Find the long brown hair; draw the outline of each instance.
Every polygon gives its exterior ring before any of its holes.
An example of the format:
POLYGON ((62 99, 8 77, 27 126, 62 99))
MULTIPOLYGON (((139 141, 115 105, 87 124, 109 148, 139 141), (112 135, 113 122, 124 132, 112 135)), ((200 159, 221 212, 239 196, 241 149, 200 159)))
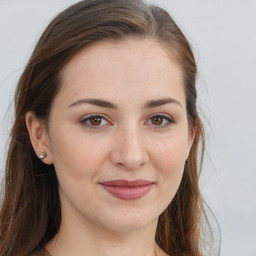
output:
POLYGON ((170 15, 162 8, 147 4, 140 0, 85 0, 75 4, 62 12, 50 23, 40 38, 28 63, 18 83, 15 95, 15 120, 11 131, 9 149, 6 163, 5 178, 3 186, 3 198, 0 215, 0 256, 27 255, 41 248, 56 235, 60 227, 61 217, 58 183, 53 165, 46 165, 38 159, 31 145, 25 122, 25 116, 28 111, 33 111, 36 116, 47 123, 52 103, 61 86, 61 72, 70 59, 82 48, 101 40, 124 40, 129 37, 154 40, 163 46, 175 55, 183 70, 184 86, 186 97, 186 105, 190 130, 196 127, 194 142, 187 161, 180 186, 173 200, 164 212, 160 215, 156 235, 156 242, 167 253, 173 256, 195 256, 202 255, 201 248, 203 239, 202 230, 202 220, 205 215, 203 200, 200 193, 198 183, 204 150, 204 130, 197 111, 197 97, 196 86, 197 66, 189 43, 170 15), (201 153, 198 158, 200 142, 201 144, 201 153))

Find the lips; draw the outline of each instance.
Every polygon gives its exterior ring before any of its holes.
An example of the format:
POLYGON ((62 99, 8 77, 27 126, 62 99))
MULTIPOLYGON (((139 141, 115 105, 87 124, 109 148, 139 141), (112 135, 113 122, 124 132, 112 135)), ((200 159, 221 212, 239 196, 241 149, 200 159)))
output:
POLYGON ((149 192, 154 184, 155 183, 150 181, 144 180, 136 180, 132 181, 122 180, 110 180, 112 181, 108 181, 100 183, 101 186, 108 192, 112 195, 120 199, 127 200, 133 200, 141 198, 149 192))

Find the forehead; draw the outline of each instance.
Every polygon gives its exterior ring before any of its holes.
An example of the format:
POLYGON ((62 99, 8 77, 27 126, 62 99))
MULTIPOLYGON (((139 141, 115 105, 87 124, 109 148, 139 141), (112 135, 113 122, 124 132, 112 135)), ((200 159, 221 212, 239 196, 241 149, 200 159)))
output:
POLYGON ((128 65, 133 65, 139 62, 143 61, 148 66, 146 67, 152 66, 156 61, 158 65, 162 62, 163 66, 166 62, 174 64, 178 66, 178 61, 174 54, 172 54, 172 50, 165 45, 155 41, 152 39, 144 39, 128 38, 124 40, 105 40, 97 42, 85 47, 77 53, 71 59, 62 71, 62 74, 65 75, 71 71, 71 72, 75 71, 71 68, 77 68, 78 64, 83 60, 83 64, 90 64, 91 67, 95 63, 98 67, 104 60, 111 61, 109 60, 118 61, 118 63, 124 62, 128 65), (95 58, 101 62, 95 62, 95 58))
POLYGON ((158 43, 152 40, 129 39, 124 41, 102 41, 91 45, 83 49, 74 56, 65 67, 62 72, 62 87, 59 94, 65 94, 66 97, 73 98, 79 97, 79 94, 84 94, 83 96, 97 97, 102 94, 104 97, 119 96, 122 98, 121 91, 128 97, 144 96, 153 97, 161 97, 170 92, 174 96, 182 93, 183 100, 185 98, 183 86, 182 71, 177 61, 167 49, 158 43))

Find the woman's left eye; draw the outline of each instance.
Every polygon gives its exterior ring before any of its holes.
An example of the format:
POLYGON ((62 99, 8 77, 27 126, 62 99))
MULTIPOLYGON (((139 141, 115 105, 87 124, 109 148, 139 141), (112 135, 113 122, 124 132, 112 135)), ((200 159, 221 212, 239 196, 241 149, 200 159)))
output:
POLYGON ((170 117, 165 115, 157 114, 152 116, 151 116, 149 120, 147 121, 151 124, 150 125, 154 126, 154 128, 163 128, 171 125, 175 123, 175 121, 170 117))
POLYGON ((92 129, 98 129, 102 127, 103 126, 109 125, 110 124, 106 119, 106 118, 101 115, 88 115, 90 116, 85 116, 80 122, 85 126, 92 129))

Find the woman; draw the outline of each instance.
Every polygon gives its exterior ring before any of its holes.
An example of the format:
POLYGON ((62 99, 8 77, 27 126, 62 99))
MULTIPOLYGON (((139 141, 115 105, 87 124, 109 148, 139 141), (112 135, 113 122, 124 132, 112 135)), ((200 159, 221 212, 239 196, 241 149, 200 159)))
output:
POLYGON ((139 0, 130 1, 118 0, 86 0, 75 4, 58 15, 48 26, 41 37, 19 81, 15 96, 15 120, 12 130, 7 160, 4 193, 0 216, 0 232, 1 236, 0 255, 6 256, 15 255, 148 255, 203 255, 203 246, 202 222, 205 217, 203 203, 198 186, 198 181, 204 148, 204 132, 196 107, 196 82, 197 68, 190 45, 168 13, 159 7, 149 5, 139 0), (198 167, 198 148, 201 141, 202 147, 201 160, 198 167))

